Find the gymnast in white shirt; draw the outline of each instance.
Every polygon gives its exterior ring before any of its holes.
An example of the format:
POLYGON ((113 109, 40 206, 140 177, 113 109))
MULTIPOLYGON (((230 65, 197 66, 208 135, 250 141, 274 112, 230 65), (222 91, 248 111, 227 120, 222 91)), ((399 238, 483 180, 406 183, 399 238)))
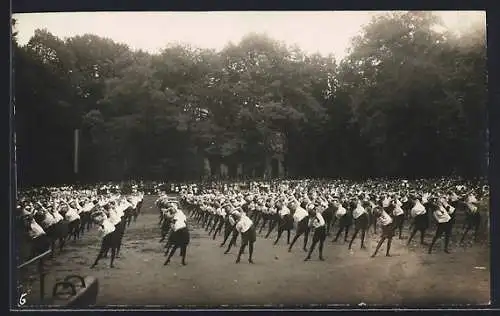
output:
POLYGON ((323 250, 324 242, 326 238, 326 230, 325 221, 323 217, 320 212, 315 212, 314 209, 309 209, 309 221, 308 226, 314 230, 312 245, 311 246, 308 254, 304 261, 307 261, 311 259, 311 255, 317 243, 319 242, 319 260, 324 261, 323 254, 323 250))
POLYGON ((371 257, 375 257, 378 251, 382 245, 387 238, 386 256, 390 257, 390 249, 392 241, 394 234, 394 224, 393 220, 388 213, 383 210, 378 210, 376 214, 377 218, 377 222, 382 226, 382 235, 372 256, 371 257))
MULTIPOLYGON (((189 231, 187 225, 187 218, 182 211, 174 207, 172 210, 172 232, 168 240, 167 244, 172 246, 164 265, 169 264, 171 258, 177 249, 180 248, 182 259, 182 265, 187 265, 186 261, 187 247, 190 241, 190 236, 189 231)), ((167 246, 167 250, 166 255, 170 246, 167 246)))
POLYGON ((420 230, 420 242, 423 246, 424 244, 425 233, 429 226, 429 219, 426 208, 420 201, 418 198, 414 197, 414 207, 411 209, 410 214, 413 220, 413 229, 407 242, 407 245, 409 245, 416 233, 420 230))
POLYGON ((235 213, 235 217, 237 221, 235 227, 235 228, 241 236, 241 244, 237 258, 235 263, 239 263, 242 255, 247 245, 248 245, 249 249, 249 257, 248 262, 254 264, 253 260, 254 244, 256 240, 256 231, 253 222, 250 218, 245 215, 238 212, 239 213, 235 213))
POLYGON ((433 216, 437 223, 437 229, 434 237, 433 238, 429 247, 428 252, 430 254, 435 243, 444 233, 445 237, 444 252, 449 254, 448 246, 451 233, 451 217, 450 215, 442 203, 433 198, 427 205, 432 209, 433 216))
POLYGON ((309 222, 309 215, 307 211, 299 205, 298 201, 294 200, 290 206, 293 213, 293 218, 297 228, 296 233, 288 249, 288 252, 291 252, 293 246, 300 236, 304 234, 303 250, 307 252, 307 245, 309 234, 310 229, 308 224, 309 222))
POLYGON ((280 217, 279 222, 278 230, 278 234, 275 241, 272 245, 276 245, 279 241, 284 231, 288 232, 287 233, 287 242, 288 246, 290 244, 291 230, 293 227, 294 220, 291 214, 290 210, 286 205, 285 201, 284 201, 278 205, 279 209, 278 213, 280 217))
POLYGON ((118 237, 117 232, 115 226, 111 220, 102 212, 97 212, 92 215, 93 219, 99 226, 98 231, 99 235, 102 239, 101 243, 101 247, 97 257, 91 268, 94 268, 98 263, 101 258, 106 257, 107 252, 111 249, 111 256, 110 267, 113 268, 114 266, 114 261, 116 256, 116 252, 118 244, 118 237))

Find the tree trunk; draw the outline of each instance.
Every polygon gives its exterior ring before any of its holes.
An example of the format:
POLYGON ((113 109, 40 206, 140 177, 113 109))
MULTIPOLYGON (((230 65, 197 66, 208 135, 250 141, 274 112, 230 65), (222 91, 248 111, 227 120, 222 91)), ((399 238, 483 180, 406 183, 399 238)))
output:
POLYGON ((226 164, 222 163, 220 165, 220 175, 222 179, 227 179, 228 173, 228 168, 226 164))
POLYGON ((263 176, 266 180, 271 177, 272 173, 272 159, 270 157, 266 156, 265 161, 264 172, 264 176, 263 176))
POLYGON ((277 158, 278 166, 278 176, 281 178, 285 177, 285 173, 283 161, 282 157, 281 156, 278 160, 277 158))
POLYGON ((244 167, 242 162, 238 163, 237 168, 236 174, 237 174, 238 179, 242 179, 244 167))
POLYGON ((203 162, 204 164, 204 173, 203 175, 205 179, 210 179, 211 175, 211 171, 210 160, 208 158, 204 158, 203 162))

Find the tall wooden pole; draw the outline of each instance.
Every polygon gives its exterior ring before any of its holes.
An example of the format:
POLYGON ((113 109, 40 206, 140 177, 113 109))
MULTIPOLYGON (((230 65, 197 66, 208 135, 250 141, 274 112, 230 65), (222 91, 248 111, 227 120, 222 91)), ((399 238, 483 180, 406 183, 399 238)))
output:
POLYGON ((74 174, 77 175, 79 170, 79 129, 75 129, 74 132, 74 167, 73 165, 74 170, 74 174))

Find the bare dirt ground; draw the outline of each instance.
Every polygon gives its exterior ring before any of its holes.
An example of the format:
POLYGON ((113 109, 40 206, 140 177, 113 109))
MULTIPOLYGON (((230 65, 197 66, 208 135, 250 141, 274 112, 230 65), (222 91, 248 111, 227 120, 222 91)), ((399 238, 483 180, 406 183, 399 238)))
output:
MULTIPOLYGON (((158 213, 153 204, 156 197, 145 197, 142 212, 137 221, 127 228, 123 242, 121 258, 117 259, 115 268, 109 268, 109 259, 103 259, 95 269, 89 269, 99 250, 100 241, 94 229, 78 241, 70 243, 64 252, 46 263, 49 273, 46 279, 46 295, 51 296, 52 284, 70 274, 92 275, 98 278, 100 287, 97 302, 98 306, 122 305, 133 306, 156 305, 183 306, 261 305, 341 304, 396 305, 419 306, 461 304, 488 304, 490 299, 490 263, 488 242, 460 246, 453 241, 450 255, 442 252, 442 244, 438 242, 433 254, 429 255, 424 247, 415 245, 406 248, 406 240, 394 240, 391 250, 393 257, 385 257, 385 245, 376 258, 369 258, 380 236, 370 233, 367 237, 367 250, 360 250, 358 239, 351 253, 344 242, 332 243, 332 237, 328 238, 324 249, 325 262, 317 261, 317 249, 313 255, 313 260, 304 263, 305 253, 301 249, 302 237, 297 243, 292 253, 288 253, 284 237, 276 247, 271 244, 276 232, 268 240, 259 235, 255 246, 254 265, 249 264, 245 254, 240 264, 234 264, 238 248, 234 247, 230 254, 224 255, 224 249, 219 248, 222 236, 213 241, 205 231, 191 224, 191 243, 188 249, 187 266, 182 266, 179 255, 173 256, 170 266, 164 266, 163 245, 159 243, 158 213)), ((23 287, 30 290, 26 306, 38 303, 38 280, 27 283, 23 287)), ((462 225, 456 225, 453 239, 457 239, 462 225)), ((426 240, 430 242, 433 232, 429 232, 426 240)))

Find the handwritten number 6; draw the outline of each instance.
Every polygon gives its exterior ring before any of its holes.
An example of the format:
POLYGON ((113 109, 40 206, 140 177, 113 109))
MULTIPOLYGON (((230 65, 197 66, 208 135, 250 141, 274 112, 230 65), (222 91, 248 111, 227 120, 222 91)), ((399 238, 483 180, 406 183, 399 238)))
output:
POLYGON ((26 300, 25 298, 27 295, 27 293, 22 293, 19 300, 19 305, 22 306, 26 304, 26 300))

